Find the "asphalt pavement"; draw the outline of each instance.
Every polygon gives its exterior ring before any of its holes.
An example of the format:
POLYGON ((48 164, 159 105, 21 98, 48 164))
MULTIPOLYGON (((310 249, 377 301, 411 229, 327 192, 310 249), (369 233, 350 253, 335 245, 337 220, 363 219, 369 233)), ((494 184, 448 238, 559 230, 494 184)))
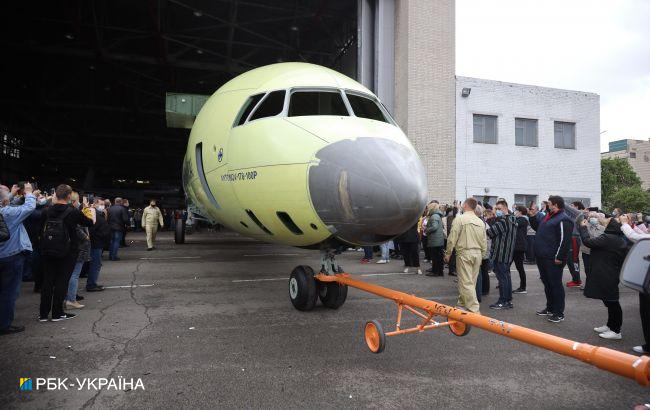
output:
MULTIPOLYGON (((484 408, 491 409, 530 408, 554 409, 567 408, 627 409, 650 400, 650 390, 630 380, 605 372, 582 362, 477 329, 459 339, 446 329, 389 338, 384 353, 370 354, 363 339, 363 326, 367 320, 379 319, 386 329, 394 326, 396 308, 392 302, 351 288, 346 303, 336 311, 318 305, 311 313, 294 310, 288 296, 288 275, 295 265, 317 265, 319 252, 262 243, 230 233, 202 233, 188 236, 186 245, 174 245, 171 233, 162 232, 157 249, 147 253, 142 234, 130 233, 131 247, 120 250, 121 261, 104 263, 99 283, 111 287, 102 292, 86 293, 80 281, 85 306, 72 321, 39 323, 37 319, 39 295, 32 292, 32 284, 24 283, 17 307, 15 323, 27 326, 24 333, 0 337, 0 408, 369 408, 484 408), (94 389, 101 378, 118 383, 141 381, 142 387, 94 389), (67 388, 35 388, 38 378, 67 379, 67 388), (19 391, 19 378, 32 378, 33 391, 19 391)), ((533 313, 546 303, 536 267, 527 265, 529 294, 515 296, 513 310, 493 311, 487 307, 497 299, 496 280, 492 278, 492 293, 481 302, 482 314, 581 342, 604 346, 628 353, 642 341, 637 293, 621 286, 621 302, 624 314, 623 341, 602 340, 592 329, 606 323, 606 309, 600 301, 586 299, 578 289, 567 289, 565 322, 553 324, 533 313)), ((345 270, 370 282, 452 305, 456 299, 455 284, 450 277, 434 278, 403 273, 402 260, 383 265, 358 263, 363 253, 351 251, 338 257, 345 270)), ((518 275, 513 271, 513 286, 518 286, 518 275)))

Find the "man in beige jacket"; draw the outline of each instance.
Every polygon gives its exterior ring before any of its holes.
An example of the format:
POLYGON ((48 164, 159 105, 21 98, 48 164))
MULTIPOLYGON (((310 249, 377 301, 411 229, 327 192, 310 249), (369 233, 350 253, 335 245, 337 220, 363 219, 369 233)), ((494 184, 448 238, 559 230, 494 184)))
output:
POLYGON ((487 252, 487 242, 484 222, 476 216, 475 211, 478 202, 473 198, 467 198, 462 206, 463 213, 454 219, 448 238, 445 254, 445 262, 448 262, 454 249, 456 250, 458 284, 459 296, 457 305, 475 313, 479 313, 479 305, 476 293, 476 284, 482 260, 487 252))
POLYGON ((156 205, 156 200, 151 200, 149 206, 145 208, 142 215, 142 219, 141 223, 146 232, 146 236, 148 251, 154 250, 154 245, 159 223, 161 228, 165 226, 164 225, 162 214, 160 210, 156 205))

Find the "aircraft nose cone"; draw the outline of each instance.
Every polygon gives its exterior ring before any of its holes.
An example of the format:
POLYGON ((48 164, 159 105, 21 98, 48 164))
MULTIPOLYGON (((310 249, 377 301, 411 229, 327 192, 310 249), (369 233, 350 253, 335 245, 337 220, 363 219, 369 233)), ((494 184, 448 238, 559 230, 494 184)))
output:
POLYGON ((315 156, 321 161, 309 169, 309 186, 312 203, 318 215, 336 237, 346 242, 361 245, 369 245, 381 243, 408 230, 417 220, 426 205, 426 179, 423 166, 417 154, 413 148, 388 139, 378 138, 360 138, 353 140, 344 140, 333 143, 319 150, 315 156))

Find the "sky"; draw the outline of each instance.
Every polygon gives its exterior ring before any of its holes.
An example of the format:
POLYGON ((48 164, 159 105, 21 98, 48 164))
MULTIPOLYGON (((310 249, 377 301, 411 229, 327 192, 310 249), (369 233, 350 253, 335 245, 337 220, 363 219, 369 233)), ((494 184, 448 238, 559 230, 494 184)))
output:
POLYGON ((607 151, 607 142, 619 139, 650 139, 650 0, 456 0, 456 75, 591 92, 600 94, 601 116, 600 120, 601 138, 601 151, 607 151))

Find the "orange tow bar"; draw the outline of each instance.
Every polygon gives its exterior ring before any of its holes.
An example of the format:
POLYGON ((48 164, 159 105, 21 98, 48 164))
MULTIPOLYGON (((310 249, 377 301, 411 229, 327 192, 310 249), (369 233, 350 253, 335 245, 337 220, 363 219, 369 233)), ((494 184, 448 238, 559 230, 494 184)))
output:
POLYGON ((494 333, 575 358, 604 370, 635 380, 641 385, 650 387, 650 359, 647 355, 639 357, 610 349, 577 342, 505 322, 390 289, 351 278, 349 274, 326 275, 318 274, 314 278, 321 282, 337 282, 342 285, 350 286, 394 301, 397 305, 397 321, 395 331, 384 332, 380 323, 375 320, 365 323, 365 340, 371 352, 378 353, 384 350, 386 337, 419 332, 448 326, 452 333, 458 336, 465 336, 472 326, 494 333), (417 326, 405 329, 400 328, 403 310, 413 313, 423 321, 417 326), (436 316, 444 317, 446 321, 438 322, 432 319, 436 316))

